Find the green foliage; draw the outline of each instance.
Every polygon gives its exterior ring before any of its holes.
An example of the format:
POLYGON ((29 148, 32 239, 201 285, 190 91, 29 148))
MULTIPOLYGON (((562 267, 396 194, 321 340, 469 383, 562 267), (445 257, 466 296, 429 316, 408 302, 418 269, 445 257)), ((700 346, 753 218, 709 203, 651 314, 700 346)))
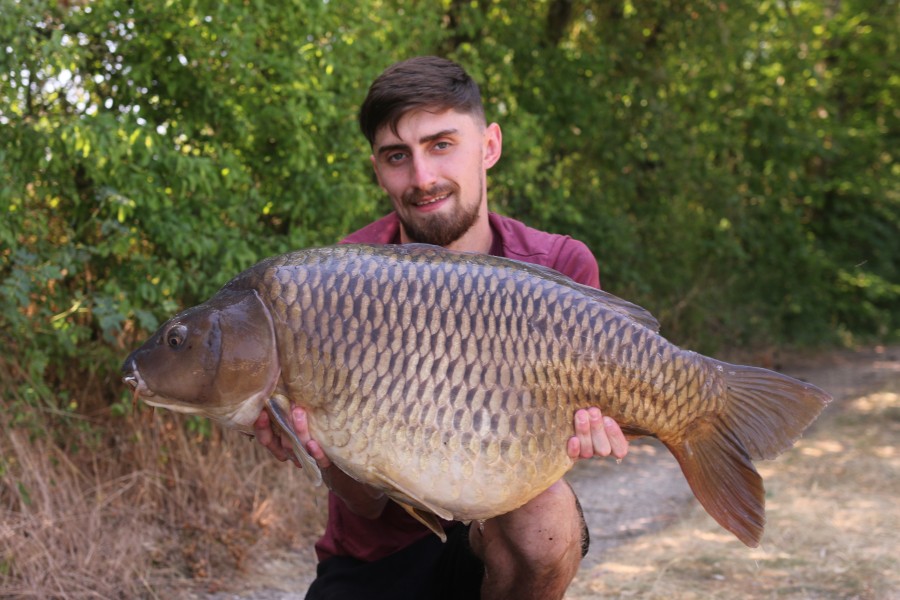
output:
POLYGON ((489 60, 500 72, 489 80, 491 101, 503 121, 508 153, 495 174, 493 198, 515 215, 586 240, 599 255, 606 288, 641 302, 660 317, 667 336, 711 349, 726 344, 846 342, 858 336, 897 336, 898 326, 900 201, 894 152, 897 142, 897 79, 891 58, 896 58, 897 3, 624 3, 577 3, 564 35, 557 45, 540 44, 548 4, 534 5, 527 30, 521 23, 523 6, 510 7, 506 18, 486 21, 479 41, 491 35, 510 44, 489 60))
POLYGON ((65 2, 0 0, 0 343, 14 368, 6 385, 61 411, 121 407, 117 368, 128 350, 178 308, 198 302, 259 258, 298 247, 330 243, 388 210, 367 166, 368 146, 356 129, 355 116, 368 84, 388 64, 415 54, 437 53, 457 59, 481 82, 490 117, 503 125, 505 157, 491 173, 491 205, 538 227, 573 234, 597 253, 605 287, 646 306, 659 316, 670 339, 707 350, 726 345, 845 343, 861 337, 891 337, 900 330, 900 200, 895 150, 898 144, 897 1, 685 3, 676 2, 498 1, 425 3, 373 0, 358 2, 65 2))

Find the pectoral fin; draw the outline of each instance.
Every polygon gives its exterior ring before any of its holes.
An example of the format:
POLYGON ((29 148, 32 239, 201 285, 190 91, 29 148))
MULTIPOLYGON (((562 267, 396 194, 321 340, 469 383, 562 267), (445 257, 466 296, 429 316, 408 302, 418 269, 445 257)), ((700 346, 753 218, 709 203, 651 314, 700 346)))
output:
POLYGON ((322 483, 322 476, 319 468, 315 461, 309 454, 298 437, 291 423, 290 412, 291 400, 280 394, 273 394, 265 403, 273 424, 273 430, 277 433, 285 433, 291 441, 293 452, 303 468, 312 479, 314 485, 319 487, 322 483))
POLYGON ((439 519, 452 520, 454 516, 447 511, 423 499, 404 486, 398 483, 394 479, 370 466, 367 471, 371 477, 378 481, 380 486, 384 489, 386 494, 401 506, 414 518, 420 522, 439 537, 443 543, 447 538, 442 525, 439 519))
POLYGON ((394 501, 410 514, 414 518, 425 526, 439 537, 443 543, 447 541, 447 536, 439 519, 435 514, 415 507, 395 499, 394 501))

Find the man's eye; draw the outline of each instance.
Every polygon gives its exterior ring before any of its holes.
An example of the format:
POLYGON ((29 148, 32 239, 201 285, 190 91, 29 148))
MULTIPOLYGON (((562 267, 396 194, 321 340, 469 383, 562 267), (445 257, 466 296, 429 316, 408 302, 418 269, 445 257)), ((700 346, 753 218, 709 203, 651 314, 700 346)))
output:
POLYGON ((386 160, 390 163, 395 163, 399 162, 405 158, 406 154, 402 152, 396 152, 388 155, 386 160))
POLYGON ((444 150, 448 149, 451 145, 450 142, 444 141, 440 141, 435 144, 434 147, 437 150, 444 150))

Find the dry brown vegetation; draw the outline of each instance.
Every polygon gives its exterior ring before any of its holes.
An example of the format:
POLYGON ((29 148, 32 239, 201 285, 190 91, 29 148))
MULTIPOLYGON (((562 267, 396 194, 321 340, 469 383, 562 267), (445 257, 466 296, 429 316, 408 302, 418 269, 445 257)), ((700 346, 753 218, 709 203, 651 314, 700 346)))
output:
MULTIPOLYGON (((266 452, 237 434, 214 431, 209 437, 189 432, 179 416, 143 409, 124 417, 106 416, 85 427, 61 426, 59 414, 28 408, 5 393, 0 418, 0 598, 143 598, 204 597, 220 590, 242 590, 245 598, 272 598, 274 589, 292 589, 301 596, 313 565, 308 549, 322 525, 322 491, 311 489, 302 472, 271 459, 266 452), (76 439, 61 439, 62 432, 95 432, 76 439), (44 431, 36 430, 34 423, 46 423, 44 431)), ((758 598, 879 600, 900 597, 900 509, 896 500, 900 489, 900 351, 889 360, 884 353, 855 355, 841 362, 825 362, 801 375, 835 393, 836 401, 795 449, 777 460, 758 465, 767 485, 768 528, 761 548, 749 550, 723 531, 691 500, 687 500, 662 530, 619 541, 611 550, 594 549, 568 596, 571 600, 594 598, 758 598)), ((641 490, 634 489, 634 502, 641 502, 641 490)))
MULTIPOLYGON (((216 432, 206 438, 188 432, 173 415, 144 411, 140 414, 109 420, 102 428, 108 435, 89 444, 68 443, 12 424, 9 411, 0 411, 2 470, 0 474, 0 597, 33 598, 166 598, 185 595, 185 590, 213 591, 242 570, 249 557, 306 543, 320 526, 320 510, 315 508, 316 494, 308 491, 302 474, 271 459, 257 444, 242 440, 238 434, 216 432)), ((25 417, 53 422, 52 414, 31 414, 25 417)))

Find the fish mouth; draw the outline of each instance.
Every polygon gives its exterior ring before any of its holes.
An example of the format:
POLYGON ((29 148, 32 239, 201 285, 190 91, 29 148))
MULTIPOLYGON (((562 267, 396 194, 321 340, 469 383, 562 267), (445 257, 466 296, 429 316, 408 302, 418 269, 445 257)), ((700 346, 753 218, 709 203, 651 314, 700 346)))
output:
POLYGON ((151 390, 140 374, 134 361, 130 360, 124 365, 122 381, 131 388, 133 405, 137 405, 139 400, 152 408, 161 408, 184 414, 195 414, 213 418, 222 419, 220 412, 227 412, 227 407, 221 411, 213 407, 198 405, 171 398, 163 394, 159 394, 151 390))
POLYGON ((130 387, 132 391, 136 391, 139 385, 139 381, 137 375, 129 375, 122 378, 123 382, 130 387))
POLYGON ((132 360, 124 368, 125 373, 122 380, 132 391, 134 400, 141 398, 146 398, 155 396, 155 394, 149 389, 139 373, 135 364, 132 360))
POLYGON ((148 387, 133 364, 126 369, 126 374, 122 377, 123 382, 131 388, 133 396, 133 405, 137 404, 139 400, 149 406, 156 408, 163 408, 189 414, 198 414, 203 412, 200 408, 187 404, 172 400, 163 396, 159 396, 151 390, 148 387))

